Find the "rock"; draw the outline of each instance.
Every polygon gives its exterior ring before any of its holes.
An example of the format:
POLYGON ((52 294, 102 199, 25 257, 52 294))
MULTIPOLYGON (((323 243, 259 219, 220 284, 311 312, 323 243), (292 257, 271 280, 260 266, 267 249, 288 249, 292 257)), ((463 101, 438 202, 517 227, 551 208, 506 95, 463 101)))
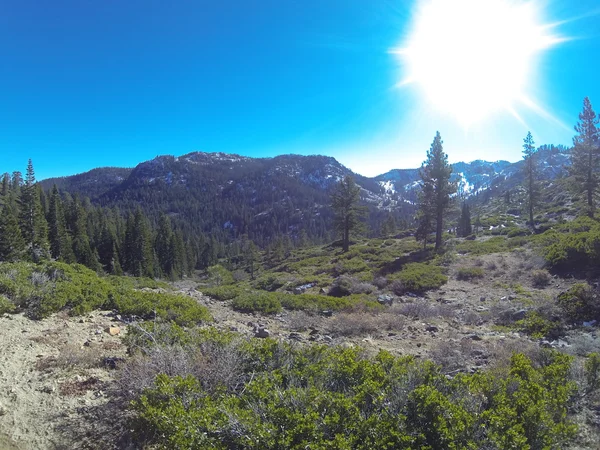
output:
POLYGON ((123 362, 126 360, 124 358, 116 357, 106 357, 103 362, 105 367, 112 370, 116 369, 119 363, 123 362))
POLYGON ((509 295, 508 298, 509 301, 512 301, 517 299, 518 298, 514 295, 509 295))
POLYGON ((483 302, 487 299, 486 298, 485 296, 481 296, 479 300, 481 301, 479 302, 483 302))
POLYGON ((325 317, 332 317, 333 315, 333 311, 329 310, 325 310, 321 312, 321 315, 325 317))
POLYGON ((466 339, 469 339, 475 341, 480 341, 482 340, 481 336, 475 333, 473 333, 466 336, 466 339))
POLYGON ((314 283, 307 283, 309 284, 302 285, 297 287, 293 289, 293 293, 296 295, 302 294, 315 285, 314 283))
POLYGON ((326 294, 327 292, 324 288, 320 288, 319 293, 322 294, 326 294))
POLYGON ((393 337, 397 336, 397 333, 391 332, 389 332, 388 335, 388 337, 393 337))
POLYGON ((255 337, 260 338, 266 338, 270 337, 270 332, 268 329, 260 327, 257 330, 255 333, 255 337))
POLYGON ((301 341, 303 340, 303 338, 301 334, 295 332, 291 332, 288 337, 290 340, 301 341))
POLYGON ((40 388, 40 392, 46 393, 49 394, 53 393, 55 391, 55 387, 50 385, 47 385, 40 388))
POLYGON ((249 321, 248 323, 247 321, 247 326, 253 329, 254 330, 256 330, 258 327, 259 326, 255 323, 251 321, 249 321))
POLYGON ((514 321, 518 321, 523 319, 526 317, 528 310, 526 309, 521 309, 517 311, 516 311, 512 314, 512 318, 514 321))
POLYGON ((501 301, 505 301, 509 298, 505 296, 504 296, 500 298, 501 301))
POLYGON ((229 330, 233 332, 237 332, 239 331, 237 327, 233 326, 231 326, 230 325, 229 330))
POLYGON ((583 324, 584 327, 591 327, 595 326, 597 322, 596 320, 591 320, 593 321, 584 321, 583 324))
POLYGON ((543 340, 540 342, 540 346, 544 348, 550 348, 552 347, 550 342, 546 340, 543 340))
POLYGON ((428 325, 425 329, 425 331, 430 332, 431 332, 435 333, 439 331, 439 328, 435 326, 431 325, 428 325))
POLYGON ((480 312, 489 311, 489 308, 482 306, 478 306, 475 308, 477 312, 480 312))
POLYGON ((333 338, 332 337, 328 335, 324 335, 323 338, 324 341, 331 343, 333 340, 333 338))
POLYGON ((313 336, 319 334, 319 330, 314 328, 312 328, 309 334, 311 336, 313 336))
POLYGON ((112 326, 107 328, 107 333, 112 336, 116 336, 120 334, 121 331, 119 327, 112 327, 112 326))
POLYGON ((1 405, 0 406, 0 417, 6 415, 8 411, 8 410, 1 405))
POLYGON ((382 294, 384 295, 379 295, 377 300, 380 304, 388 306, 392 306, 393 305, 394 297, 388 294, 382 294))

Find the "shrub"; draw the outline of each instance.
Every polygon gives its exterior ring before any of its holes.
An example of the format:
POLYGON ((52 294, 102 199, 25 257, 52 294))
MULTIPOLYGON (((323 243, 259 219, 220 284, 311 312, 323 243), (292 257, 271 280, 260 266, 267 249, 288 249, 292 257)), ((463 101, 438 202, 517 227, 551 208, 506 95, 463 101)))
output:
POLYGON ((371 294, 376 288, 371 284, 362 282, 350 276, 342 275, 335 279, 329 291, 329 295, 337 297, 347 296, 353 294, 371 294))
POLYGON ((448 278, 444 275, 441 267, 425 263, 409 263, 404 266, 401 271, 388 277, 388 279, 396 280, 401 282, 403 293, 409 292, 418 293, 423 293, 429 290, 436 289, 440 287, 447 282, 448 278))
POLYGON ((252 292, 250 293, 244 293, 238 296, 233 300, 232 307, 236 310, 247 313, 258 312, 265 314, 272 314, 280 312, 282 308, 281 302, 279 300, 277 295, 273 293, 263 292, 252 292))
POLYGON ((5 296, 1 294, 0 295, 0 315, 7 313, 11 313, 15 311, 16 307, 14 303, 11 301, 5 296))
POLYGON ((515 322, 514 327, 520 331, 525 333, 535 338, 541 338, 546 337, 553 339, 558 337, 564 333, 559 323, 553 321, 545 317, 538 311, 529 311, 524 319, 515 322))
POLYGON ((233 284, 234 281, 232 273, 224 267, 220 265, 214 265, 207 269, 208 278, 210 283, 216 286, 226 285, 229 284, 233 284))
POLYGON ((551 238, 550 242, 539 239, 543 243, 549 243, 544 248, 544 255, 550 267, 561 270, 587 270, 591 268, 597 268, 600 264, 600 225, 594 221, 590 223, 585 222, 587 225, 580 228, 575 226, 569 234, 559 234, 551 231, 543 234, 548 234, 551 238), (575 232, 573 230, 583 230, 575 232))
POLYGON ((457 270, 456 276, 458 280, 469 281, 476 279, 480 279, 484 277, 484 270, 480 267, 462 267, 457 270))
POLYGON ((182 295, 156 292, 140 291, 130 291, 116 296, 115 301, 115 306, 121 313, 135 316, 146 319, 150 319, 156 316, 174 322, 179 325, 188 326, 211 321, 212 319, 207 308, 197 303, 194 299, 182 295))
POLYGON ((513 356, 506 374, 500 378, 488 373, 457 376, 447 379, 436 365, 406 357, 395 357, 383 350, 373 359, 366 358, 359 349, 330 348, 317 346, 295 348, 266 339, 243 346, 245 363, 235 366, 246 375, 235 378, 240 383, 235 390, 222 385, 208 389, 197 375, 178 376, 158 375, 154 383, 132 405, 138 417, 133 426, 155 446, 162 448, 275 449, 327 448, 364 450, 378 448, 561 448, 575 436, 577 428, 566 420, 566 411, 576 387, 568 378, 571 360, 565 355, 550 352, 538 368, 521 353, 513 356))
POLYGON ((591 320, 598 320, 600 313, 600 303, 597 294, 592 287, 587 284, 579 283, 574 285, 566 292, 559 295, 558 300, 558 304, 563 311, 568 321, 573 322, 577 322, 591 320))
POLYGON ((456 247, 456 251, 461 254, 468 253, 474 256, 478 256, 486 254, 505 252, 507 248, 507 241, 505 237, 501 236, 497 236, 484 240, 479 240, 471 241, 467 240, 457 243, 456 247))
POLYGON ((224 301, 231 300, 238 296, 242 292, 239 287, 235 286, 227 285, 229 286, 218 286, 210 288, 202 288, 202 292, 203 294, 220 301, 224 301))
POLYGON ((584 365, 586 378, 587 390, 589 392, 596 390, 600 385, 600 354, 596 353, 591 353, 586 360, 584 365))
POLYGON ((538 288, 542 288, 547 286, 550 282, 551 278, 548 272, 544 270, 536 270, 532 272, 532 283, 534 287, 538 288))

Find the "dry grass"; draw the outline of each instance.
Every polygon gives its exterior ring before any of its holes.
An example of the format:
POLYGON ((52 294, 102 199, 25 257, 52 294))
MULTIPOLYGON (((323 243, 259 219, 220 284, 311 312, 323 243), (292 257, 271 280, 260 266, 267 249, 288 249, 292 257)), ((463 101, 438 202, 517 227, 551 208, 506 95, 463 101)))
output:
POLYGON ((391 312, 413 318, 419 320, 428 319, 438 317, 449 319, 455 318, 456 312, 454 308, 448 305, 434 303, 424 300, 419 300, 414 302, 395 305, 390 309, 391 312))
POLYGON ((84 380, 78 381, 80 380, 69 381, 65 382, 60 385, 59 391, 61 395, 70 396, 80 396, 85 395, 87 391, 93 390, 97 388, 101 383, 99 379, 95 377, 91 377, 84 380))
POLYGON ((316 329, 320 328, 323 320, 322 317, 303 311, 294 311, 289 314, 287 322, 288 328, 292 331, 299 332, 303 332, 309 329, 316 329))
POLYGON ((331 334, 339 336, 355 336, 379 334, 383 331, 398 331, 403 329, 406 322, 405 318, 393 313, 387 312, 376 314, 370 314, 351 312, 345 312, 335 315, 327 325, 327 331, 331 334))
POLYGON ((58 356, 48 356, 37 361, 36 365, 36 369, 42 371, 53 369, 61 369, 68 370, 78 368, 80 369, 98 367, 102 366, 100 357, 97 351, 91 348, 77 346, 71 344, 62 348, 58 356))

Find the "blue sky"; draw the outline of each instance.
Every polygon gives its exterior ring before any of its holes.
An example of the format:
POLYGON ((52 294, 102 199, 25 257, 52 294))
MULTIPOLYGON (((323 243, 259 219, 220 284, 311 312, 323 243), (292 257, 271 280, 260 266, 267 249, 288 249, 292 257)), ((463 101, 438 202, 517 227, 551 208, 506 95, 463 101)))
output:
POLYGON ((193 151, 228 152, 252 156, 273 156, 286 153, 329 154, 360 174, 375 175, 396 168, 419 166, 437 130, 441 132, 450 161, 481 159, 520 159, 522 139, 530 128, 537 143, 570 144, 584 95, 600 110, 600 6, 596 0, 548 0, 540 6, 543 24, 564 21, 553 29, 560 35, 572 38, 538 56, 528 94, 556 119, 551 120, 524 108, 521 112, 524 124, 502 111, 466 129, 445 113, 430 109, 419 89, 395 87, 407 70, 389 50, 403 44, 410 31, 419 1, 357 0, 179 0, 170 2, 150 0, 84 0, 62 1, 7 0, 0 2, 0 171, 24 170, 28 157, 33 159, 38 179, 78 173, 100 166, 132 166, 161 154, 179 155, 193 151))

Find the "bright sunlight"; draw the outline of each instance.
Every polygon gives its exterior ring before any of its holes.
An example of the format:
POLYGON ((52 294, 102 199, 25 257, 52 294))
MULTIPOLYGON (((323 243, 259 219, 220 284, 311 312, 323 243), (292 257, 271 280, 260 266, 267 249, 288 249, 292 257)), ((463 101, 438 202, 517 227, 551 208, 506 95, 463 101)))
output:
POLYGON ((510 0, 424 0, 415 15, 412 31, 403 48, 393 50, 400 58, 407 72, 400 85, 413 84, 418 85, 436 110, 450 114, 466 127, 500 110, 508 111, 520 120, 516 106, 522 104, 535 109, 535 103, 527 94, 527 84, 532 81, 534 59, 536 55, 563 40, 551 34, 552 26, 538 23, 540 10, 536 3, 510 0))

